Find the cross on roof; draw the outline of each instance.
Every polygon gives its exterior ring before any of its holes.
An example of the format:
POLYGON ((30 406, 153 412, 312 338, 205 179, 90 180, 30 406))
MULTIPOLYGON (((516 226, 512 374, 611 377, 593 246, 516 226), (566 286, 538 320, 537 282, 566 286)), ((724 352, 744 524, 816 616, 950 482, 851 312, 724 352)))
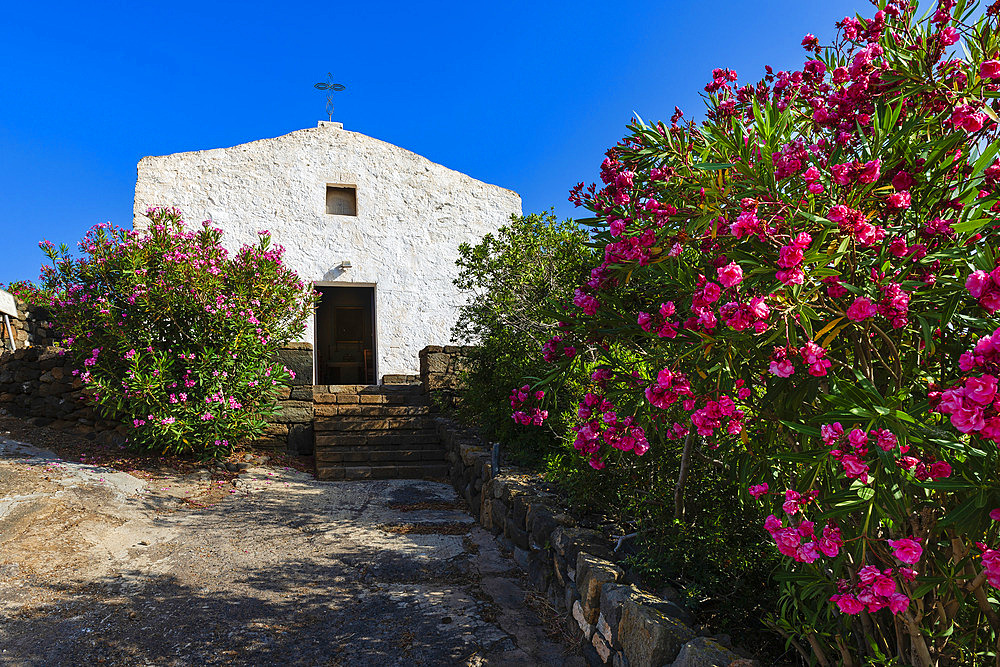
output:
POLYGON ((332 73, 328 73, 328 81, 314 84, 316 89, 329 91, 327 98, 327 103, 326 107, 329 118, 332 122, 332 114, 334 109, 332 93, 345 90, 345 86, 333 81, 332 73))

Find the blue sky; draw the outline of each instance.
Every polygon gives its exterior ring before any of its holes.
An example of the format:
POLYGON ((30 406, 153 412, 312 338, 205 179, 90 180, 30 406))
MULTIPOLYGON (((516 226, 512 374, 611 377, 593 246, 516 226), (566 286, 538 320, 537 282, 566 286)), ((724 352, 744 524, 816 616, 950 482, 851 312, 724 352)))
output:
POLYGON ((620 138, 634 111, 647 120, 668 119, 675 104, 696 117, 702 106, 699 94, 713 67, 731 67, 746 81, 759 79, 765 63, 783 69, 801 64, 804 54, 798 43, 807 31, 828 39, 843 15, 874 11, 864 2, 736 2, 492 2, 488 3, 312 2, 56 2, 7 4, 0 28, 0 235, 0 282, 36 277, 42 257, 36 246, 42 238, 74 245, 91 225, 105 221, 130 227, 136 162, 143 156, 228 146, 312 126, 325 117, 325 96, 311 86, 331 71, 348 89, 337 95, 335 117, 348 129, 386 140, 476 178, 520 192, 526 213, 554 207, 561 217, 575 215, 566 193, 578 181, 595 181, 603 152, 620 138))

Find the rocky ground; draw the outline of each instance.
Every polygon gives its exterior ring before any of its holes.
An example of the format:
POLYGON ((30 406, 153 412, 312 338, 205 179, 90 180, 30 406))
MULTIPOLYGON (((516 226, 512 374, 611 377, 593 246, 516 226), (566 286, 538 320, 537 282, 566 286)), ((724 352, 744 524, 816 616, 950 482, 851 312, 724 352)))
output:
POLYGON ((289 466, 253 467, 238 474, 215 474, 204 469, 140 476, 74 460, 65 462, 49 452, 0 436, 0 665, 231 665, 254 664, 341 665, 584 665, 560 631, 560 619, 524 581, 515 565, 463 509, 450 485, 425 481, 321 482, 289 466))

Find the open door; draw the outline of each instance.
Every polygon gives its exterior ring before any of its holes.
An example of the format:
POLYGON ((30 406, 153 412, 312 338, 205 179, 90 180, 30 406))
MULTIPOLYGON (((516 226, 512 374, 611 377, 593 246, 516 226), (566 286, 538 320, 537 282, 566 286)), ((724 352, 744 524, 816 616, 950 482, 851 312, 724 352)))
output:
POLYGON ((315 328, 316 372, 317 384, 375 384, 375 286, 317 286, 321 295, 320 302, 315 312, 315 328))

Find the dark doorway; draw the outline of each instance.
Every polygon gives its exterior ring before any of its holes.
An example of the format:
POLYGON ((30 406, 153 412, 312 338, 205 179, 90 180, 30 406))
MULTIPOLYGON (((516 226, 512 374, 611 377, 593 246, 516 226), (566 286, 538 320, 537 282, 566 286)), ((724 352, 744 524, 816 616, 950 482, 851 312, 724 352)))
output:
POLYGON ((320 302, 315 312, 315 344, 317 369, 316 374, 318 384, 375 384, 375 287, 364 287, 317 286, 321 295, 320 302))

